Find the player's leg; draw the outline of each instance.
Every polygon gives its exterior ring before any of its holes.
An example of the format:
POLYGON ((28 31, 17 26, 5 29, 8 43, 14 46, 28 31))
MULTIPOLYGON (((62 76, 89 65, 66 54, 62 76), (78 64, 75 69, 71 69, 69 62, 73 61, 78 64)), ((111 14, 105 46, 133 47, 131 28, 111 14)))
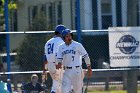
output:
POLYGON ((82 73, 83 75, 82 68, 75 68, 77 69, 73 70, 74 77, 73 78, 72 83, 74 91, 74 93, 82 93, 83 82, 83 78, 82 73))
MULTIPOLYGON (((82 74, 83 80, 85 78, 87 71, 86 73, 86 69, 82 69, 83 71, 82 70, 82 74)), ((82 93, 84 92, 84 84, 83 83, 85 82, 82 82, 82 93)))
POLYGON ((63 75, 62 84, 62 93, 70 93, 71 89, 71 73, 70 75, 69 71, 65 71, 63 75))
POLYGON ((60 93, 61 90, 59 89, 61 89, 59 81, 55 79, 53 79, 52 90, 51 88, 51 93, 60 93))
POLYGON ((56 71, 55 63, 48 63, 48 70, 52 78, 52 84, 53 82, 52 86, 51 93, 56 93, 57 89, 57 85, 58 85, 56 78, 56 74, 57 70, 56 71))
POLYGON ((61 89, 62 90, 61 88, 62 86, 62 82, 63 72, 64 72, 63 69, 58 69, 60 70, 56 69, 56 67, 54 63, 50 63, 49 65, 48 63, 48 69, 53 80, 52 89, 51 91, 53 91, 57 93, 61 93, 61 89))
POLYGON ((57 69, 56 76, 57 74, 56 79, 58 84, 57 85, 57 93, 62 93, 62 81, 64 70, 63 69, 59 69, 58 71, 57 69))

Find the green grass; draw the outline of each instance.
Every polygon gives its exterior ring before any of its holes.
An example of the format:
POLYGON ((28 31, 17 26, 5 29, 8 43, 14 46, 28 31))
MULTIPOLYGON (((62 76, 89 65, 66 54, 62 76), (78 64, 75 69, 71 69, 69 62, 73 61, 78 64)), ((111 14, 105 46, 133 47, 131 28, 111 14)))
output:
POLYGON ((127 93, 127 91, 119 90, 115 90, 113 91, 99 91, 87 92, 90 93, 127 93))
MULTIPOLYGON (((110 91, 90 91, 87 93, 127 93, 127 91, 125 90, 114 90, 110 91)), ((140 89, 139 91, 136 93, 140 93, 140 89)))
MULTIPOLYGON (((110 86, 109 89, 109 91, 105 91, 104 88, 100 87, 99 88, 97 87, 90 87, 88 88, 88 92, 86 93, 127 93, 127 90, 123 90, 123 87, 121 86, 117 87, 119 86, 115 87, 117 86, 110 86)), ((137 89, 137 93, 140 93, 140 85, 137 89)))

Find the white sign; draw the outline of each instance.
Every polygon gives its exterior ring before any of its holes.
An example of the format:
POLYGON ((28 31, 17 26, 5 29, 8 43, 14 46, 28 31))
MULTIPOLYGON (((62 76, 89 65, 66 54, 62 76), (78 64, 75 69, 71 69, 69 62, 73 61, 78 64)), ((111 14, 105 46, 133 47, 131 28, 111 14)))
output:
POLYGON ((140 66, 140 43, 139 45, 140 41, 140 27, 111 27, 113 28, 109 28, 109 45, 110 61, 110 66, 113 67, 131 67, 140 66))

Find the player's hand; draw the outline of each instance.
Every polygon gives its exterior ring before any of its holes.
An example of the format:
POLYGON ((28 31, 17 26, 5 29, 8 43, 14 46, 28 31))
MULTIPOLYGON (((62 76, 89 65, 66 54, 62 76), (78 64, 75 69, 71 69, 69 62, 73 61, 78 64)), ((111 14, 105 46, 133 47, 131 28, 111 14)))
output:
POLYGON ((60 63, 59 62, 56 66, 56 69, 61 69, 62 68, 62 64, 60 63))
POLYGON ((43 70, 42 77, 42 83, 46 81, 47 79, 47 71, 45 70, 43 70))
POLYGON ((87 75, 88 73, 88 78, 91 78, 92 76, 92 71, 91 66, 86 67, 88 68, 87 75))
POLYGON ((44 69, 42 74, 44 74, 42 75, 46 74, 46 70, 44 69))

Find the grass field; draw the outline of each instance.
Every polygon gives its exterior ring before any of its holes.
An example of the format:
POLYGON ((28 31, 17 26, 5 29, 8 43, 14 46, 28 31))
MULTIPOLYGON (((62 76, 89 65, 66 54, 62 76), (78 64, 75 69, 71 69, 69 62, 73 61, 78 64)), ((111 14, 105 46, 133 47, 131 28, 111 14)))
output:
MULTIPOLYGON (((87 93, 127 93, 127 91, 121 90, 114 90, 112 91, 91 91, 87 93)), ((140 91, 136 92, 139 93, 140 93, 140 91)))
POLYGON ((119 90, 115 90, 113 91, 99 91, 87 92, 90 93, 127 93, 127 91, 119 90))
MULTIPOLYGON (((127 90, 124 90, 121 88, 112 87, 108 90, 110 91, 105 91, 104 89, 92 88, 94 87, 90 88, 89 88, 87 93, 127 93, 127 90)), ((140 87, 138 87, 137 92, 138 93, 140 93, 140 87)))
MULTIPOLYGON (((105 87, 103 86, 97 87, 99 86, 88 86, 88 92, 86 93, 127 93, 127 90, 123 90, 123 85, 112 85, 109 87, 109 91, 105 91, 105 87)), ((137 92, 138 93, 140 93, 140 85, 138 85, 137 92)))

